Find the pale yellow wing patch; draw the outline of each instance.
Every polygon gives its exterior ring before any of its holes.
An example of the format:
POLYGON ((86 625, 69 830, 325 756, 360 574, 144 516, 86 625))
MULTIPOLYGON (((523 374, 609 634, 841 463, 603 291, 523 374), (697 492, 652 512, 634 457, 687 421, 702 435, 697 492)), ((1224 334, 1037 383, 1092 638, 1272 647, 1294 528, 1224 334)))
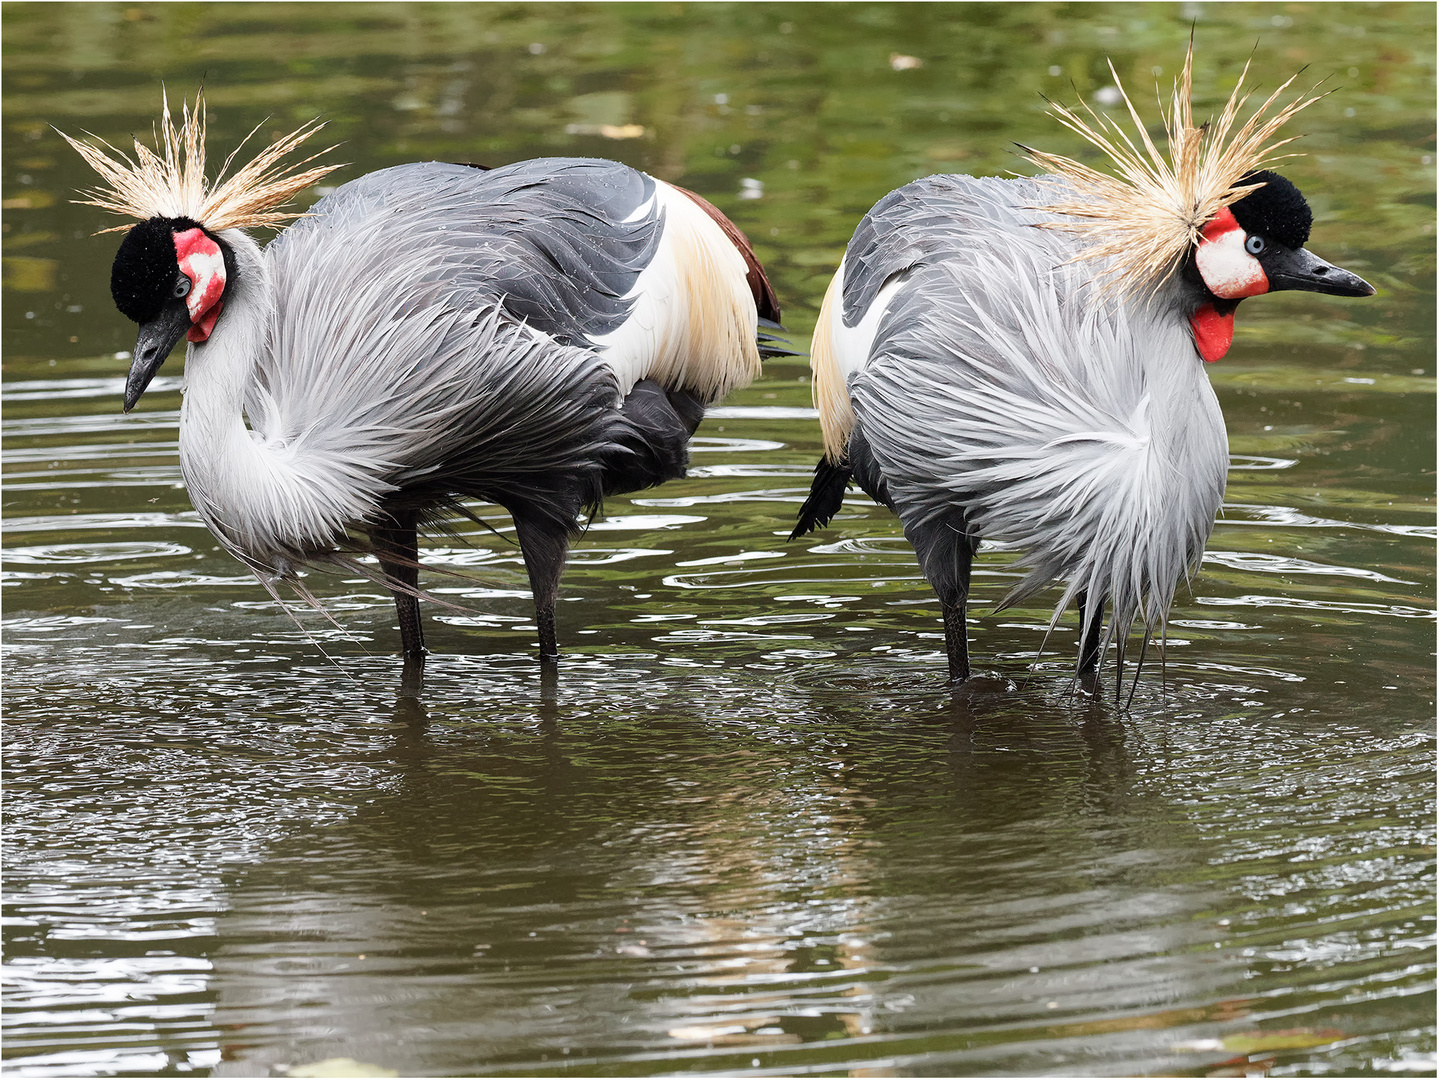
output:
POLYGON ((669 358, 669 369, 657 368, 655 376, 668 385, 679 385, 707 401, 717 401, 732 390, 748 385, 761 373, 761 362, 756 341, 757 318, 753 299, 746 280, 747 266, 723 230, 684 195, 667 199, 667 233, 674 247, 676 273, 680 290, 691 298, 689 318, 684 326, 679 346, 669 358))
POLYGON ((757 311, 747 278, 747 263, 721 228, 690 198, 669 185, 656 180, 656 196, 665 215, 664 233, 651 264, 641 273, 631 294, 634 304, 630 318, 613 333, 593 340, 616 372, 623 393, 641 378, 651 378, 672 389, 685 389, 709 404, 752 381, 760 374, 760 358, 756 341, 757 311))
POLYGON ((842 274, 838 270, 832 279, 824 297, 811 344, 812 392, 814 404, 819 414, 826 457, 837 464, 843 456, 848 439, 856 420, 848 393, 845 374, 838 361, 835 348, 833 323, 842 274))

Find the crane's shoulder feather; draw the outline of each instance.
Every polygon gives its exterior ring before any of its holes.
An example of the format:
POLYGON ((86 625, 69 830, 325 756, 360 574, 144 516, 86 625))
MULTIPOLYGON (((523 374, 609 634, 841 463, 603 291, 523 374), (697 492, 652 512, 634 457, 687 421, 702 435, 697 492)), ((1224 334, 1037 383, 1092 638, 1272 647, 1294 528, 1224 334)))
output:
POLYGON ((406 164, 368 174, 331 192, 302 220, 271 243, 270 258, 288 293, 328 307, 343 303, 347 289, 376 280, 387 282, 395 318, 405 317, 416 304, 499 302, 507 312, 564 343, 577 346, 620 325, 630 312, 627 296, 659 245, 663 220, 654 210, 654 180, 634 169, 598 159, 541 159, 490 170, 437 162, 406 164))
POLYGON ((406 320, 419 310, 497 304, 505 313, 567 346, 595 349, 607 357, 626 392, 639 378, 654 377, 671 389, 688 389, 711 401, 758 374, 756 309, 778 316, 778 307, 742 233, 705 201, 616 162, 557 157, 489 169, 433 162, 398 166, 366 175, 329 193, 306 218, 275 240, 268 251, 290 313, 281 317, 297 337, 348 318, 406 320), (362 294, 372 299, 363 309, 353 298, 362 294))
POLYGON ((1037 209, 1054 196, 1032 180, 940 174, 919 179, 886 195, 862 218, 846 250, 843 319, 846 326, 857 326, 888 281, 924 265, 957 260, 981 265, 989 251, 1023 247, 1054 251, 1063 259, 1073 240, 1032 226, 1053 216, 1037 209))

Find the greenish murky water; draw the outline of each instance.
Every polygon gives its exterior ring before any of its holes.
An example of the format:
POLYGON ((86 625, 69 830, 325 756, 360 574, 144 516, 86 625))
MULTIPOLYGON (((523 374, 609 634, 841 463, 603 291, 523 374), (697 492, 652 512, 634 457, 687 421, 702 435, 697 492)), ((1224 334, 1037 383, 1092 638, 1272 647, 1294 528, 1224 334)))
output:
POLYGON ((341 1056, 412 1074, 1293 1074, 1434 1071, 1434 9, 1427 5, 9 5, 3 7, 5 1062, 11 1076, 260 1075, 341 1056), (576 549, 563 588, 560 677, 542 685, 523 570, 506 531, 432 542, 430 586, 468 610, 432 613, 424 693, 402 692, 390 601, 368 584, 312 577, 345 631, 306 614, 302 633, 215 544, 187 503, 175 454, 179 372, 168 366, 133 416, 118 414, 133 329, 110 305, 104 215, 65 201, 89 176, 48 125, 120 140, 149 129, 163 79, 176 97, 205 82, 214 150, 323 114, 352 176, 409 159, 505 161, 556 153, 613 156, 702 192, 753 237, 801 346, 853 225, 881 194, 924 173, 1023 170, 1013 143, 1080 152, 1042 106, 1108 85, 1107 56, 1136 92, 1172 78, 1194 26, 1201 111, 1220 104, 1247 57, 1265 89, 1302 67, 1335 91, 1296 121, 1306 156, 1287 167, 1317 213, 1311 248, 1379 286, 1366 302, 1292 294, 1245 303, 1231 354, 1211 369, 1229 423, 1233 460, 1227 503, 1200 574, 1176 606, 1166 666, 1147 669, 1129 711, 1071 692, 1072 621, 1041 652, 1043 607, 987 614, 1014 578, 999 551, 982 564, 972 648, 981 677, 958 699, 946 692, 939 612, 894 519, 856 494, 829 531, 785 543, 820 445, 803 361, 780 361, 704 423, 687 480, 616 501, 576 549))

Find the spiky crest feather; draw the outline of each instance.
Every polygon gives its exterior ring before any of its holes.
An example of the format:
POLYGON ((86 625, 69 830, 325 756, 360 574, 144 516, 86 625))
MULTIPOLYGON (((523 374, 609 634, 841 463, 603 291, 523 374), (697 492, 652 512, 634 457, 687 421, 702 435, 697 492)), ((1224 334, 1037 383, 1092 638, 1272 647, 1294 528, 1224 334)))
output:
POLYGON ((1193 45, 1192 38, 1180 77, 1176 80, 1169 112, 1159 103, 1169 151, 1168 160, 1154 143, 1110 61, 1110 72, 1139 134, 1138 146, 1118 123, 1082 102, 1087 117, 1063 105, 1052 104, 1051 115, 1105 153, 1117 168, 1117 175, 1100 171, 1063 156, 1021 147, 1033 163, 1057 175, 1080 197, 1037 208, 1074 219, 1042 223, 1038 227, 1071 232, 1090 242, 1073 259, 1110 261, 1099 277, 1104 290, 1149 294, 1179 267, 1186 252, 1200 241, 1202 227, 1222 209, 1264 185, 1239 183, 1246 174, 1296 154, 1276 154, 1297 136, 1274 140, 1279 130, 1295 114, 1327 95, 1302 96, 1266 117, 1299 73, 1282 83, 1239 129, 1231 134, 1239 114, 1254 92, 1242 90, 1250 67, 1248 61, 1218 119, 1194 126, 1191 106, 1193 45))
MULTIPOLYGON (((135 138, 134 158, 86 131, 100 146, 58 132, 102 178, 103 184, 80 193, 88 197, 73 201, 144 221, 155 216, 192 218, 213 233, 224 229, 279 225, 302 214, 276 210, 299 192, 342 166, 343 162, 303 168, 335 147, 330 147, 299 162, 281 163, 283 158, 325 125, 314 119, 270 145, 225 180, 239 150, 260 130, 257 124, 226 159, 212 184, 205 177, 206 109, 202 90, 197 92, 193 110, 185 101, 178 130, 173 122, 166 95, 162 89, 162 115, 154 136, 159 154, 135 138)), ((129 224, 103 229, 101 233, 129 230, 129 224)))

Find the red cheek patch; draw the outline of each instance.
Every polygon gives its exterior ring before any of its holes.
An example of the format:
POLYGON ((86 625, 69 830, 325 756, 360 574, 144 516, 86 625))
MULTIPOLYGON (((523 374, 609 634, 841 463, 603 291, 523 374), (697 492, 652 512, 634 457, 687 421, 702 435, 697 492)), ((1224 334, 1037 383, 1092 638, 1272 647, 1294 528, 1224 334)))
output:
POLYGON ((208 339, 222 308, 220 300, 226 285, 226 274, 223 255, 217 243, 200 229, 195 228, 173 234, 179 268, 192 281, 192 287, 186 299, 192 325, 186 336, 189 341, 198 343, 208 339))
POLYGON ((206 341, 211 333, 223 307, 223 302, 217 300, 201 317, 199 321, 192 324, 186 335, 188 341, 198 343, 206 341))
POLYGON ((1212 304, 1204 304, 1190 318, 1196 346, 1202 358, 1207 362, 1217 361, 1225 355, 1232 344, 1234 317, 1233 310, 1225 315, 1219 315, 1212 304))

